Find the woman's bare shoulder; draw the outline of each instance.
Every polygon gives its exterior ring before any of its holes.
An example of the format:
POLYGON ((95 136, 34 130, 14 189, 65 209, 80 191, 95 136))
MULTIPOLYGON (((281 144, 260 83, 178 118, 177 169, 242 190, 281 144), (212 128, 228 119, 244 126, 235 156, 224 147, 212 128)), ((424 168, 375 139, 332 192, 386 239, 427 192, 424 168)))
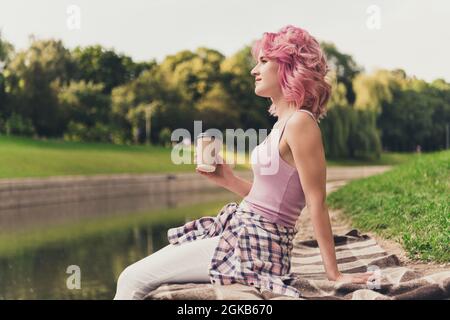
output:
POLYGON ((291 143, 304 143, 305 139, 319 142, 321 138, 321 132, 320 128, 317 123, 310 115, 305 112, 295 112, 292 116, 287 122, 285 131, 288 145, 291 143))

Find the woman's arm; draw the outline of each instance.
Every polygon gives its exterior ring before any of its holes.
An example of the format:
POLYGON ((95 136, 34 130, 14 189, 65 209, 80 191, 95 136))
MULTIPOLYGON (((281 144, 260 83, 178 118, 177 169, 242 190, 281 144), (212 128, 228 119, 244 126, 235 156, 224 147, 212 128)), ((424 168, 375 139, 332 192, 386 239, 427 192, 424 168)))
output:
POLYGON ((310 213, 315 234, 320 250, 328 280, 335 280, 339 277, 339 272, 337 264, 332 231, 328 210, 326 203, 326 163, 321 134, 320 129, 310 116, 301 112, 298 112, 292 116, 286 127, 286 138, 294 159, 305 194, 306 204, 310 213))
POLYGON ((252 186, 252 182, 246 180, 240 177, 233 175, 233 176, 230 180, 224 187, 230 191, 242 197, 244 197, 248 195, 252 186))
MULTIPOLYGON (((210 173, 201 171, 196 168, 196 171, 200 174, 206 177, 211 181, 216 184, 227 189, 232 192, 237 194, 242 197, 244 197, 249 193, 253 183, 246 180, 235 175, 232 169, 219 154, 218 156, 219 162, 217 163, 215 171, 210 173)), ((196 163, 196 151, 194 154, 194 163, 196 163)))
POLYGON ((316 238, 319 245, 327 276, 328 280, 337 280, 340 274, 338 268, 336 260, 335 247, 329 215, 327 206, 325 204, 322 206, 317 205, 310 208, 309 209, 313 226, 315 233, 316 238))
POLYGON ((336 258, 335 247, 326 199, 326 163, 320 128, 309 116, 302 112, 298 112, 291 117, 292 121, 288 122, 285 132, 288 144, 292 152, 306 198, 306 204, 309 210, 315 234, 320 250, 328 280, 365 284, 372 277, 373 272, 349 274, 343 274, 339 272, 336 258))

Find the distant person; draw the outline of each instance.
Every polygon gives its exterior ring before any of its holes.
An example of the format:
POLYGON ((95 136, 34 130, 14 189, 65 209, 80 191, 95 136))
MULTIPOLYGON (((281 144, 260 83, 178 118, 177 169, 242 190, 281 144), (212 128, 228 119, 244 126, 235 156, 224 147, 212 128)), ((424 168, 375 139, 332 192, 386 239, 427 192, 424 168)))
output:
MULTIPOLYGON (((326 105, 331 95, 331 87, 325 78, 329 70, 325 56, 317 40, 303 29, 288 24, 276 33, 265 32, 262 38, 254 43, 252 54, 257 63, 250 73, 255 77, 255 95, 271 98, 272 103, 268 111, 278 119, 269 136, 252 151, 253 183, 235 176, 230 166, 222 161, 213 173, 198 172, 214 183, 243 197, 243 202, 226 204, 215 218, 204 217, 169 230, 168 235, 170 244, 126 268, 119 277, 115 299, 143 299, 149 292, 166 283, 178 283, 195 282, 223 285, 238 283, 293 297, 301 297, 301 291, 289 284, 295 277, 290 272, 293 240, 297 232, 296 222, 303 208, 308 206, 325 269, 324 278, 335 281, 366 284, 372 272, 343 274, 338 269, 332 231, 326 201, 326 164, 319 122, 326 112, 326 105), (276 168, 271 173, 264 165, 268 162, 276 168)), ((322 267, 318 265, 318 273, 322 267)))

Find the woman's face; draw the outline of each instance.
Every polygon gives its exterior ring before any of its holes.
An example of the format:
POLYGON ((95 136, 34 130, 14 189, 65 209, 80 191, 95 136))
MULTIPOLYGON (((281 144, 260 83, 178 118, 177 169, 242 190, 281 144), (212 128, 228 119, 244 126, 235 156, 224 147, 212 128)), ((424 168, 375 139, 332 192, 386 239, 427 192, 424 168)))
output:
POLYGON ((255 94, 262 97, 274 97, 278 96, 281 91, 278 79, 278 64, 275 60, 270 60, 264 56, 264 54, 261 49, 258 58, 258 62, 256 66, 251 70, 251 75, 255 77, 255 94))

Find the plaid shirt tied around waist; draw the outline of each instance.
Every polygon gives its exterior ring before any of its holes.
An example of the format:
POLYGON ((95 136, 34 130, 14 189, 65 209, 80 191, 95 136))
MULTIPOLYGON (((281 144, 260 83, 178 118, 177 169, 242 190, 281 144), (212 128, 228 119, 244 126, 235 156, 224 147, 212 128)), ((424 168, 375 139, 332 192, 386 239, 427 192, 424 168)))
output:
POLYGON ((272 222, 262 216, 251 211, 243 199, 242 203, 231 202, 223 206, 216 217, 207 216, 188 222, 182 226, 168 229, 168 239, 171 244, 175 245, 210 237, 220 236, 219 243, 215 250, 209 268, 210 283, 223 285, 239 283, 257 288, 261 291, 268 290, 276 294, 285 295, 297 298, 301 296, 300 291, 288 284, 296 277, 290 273, 291 262, 291 254, 293 247, 293 240, 297 232, 297 228, 290 228, 272 222))

